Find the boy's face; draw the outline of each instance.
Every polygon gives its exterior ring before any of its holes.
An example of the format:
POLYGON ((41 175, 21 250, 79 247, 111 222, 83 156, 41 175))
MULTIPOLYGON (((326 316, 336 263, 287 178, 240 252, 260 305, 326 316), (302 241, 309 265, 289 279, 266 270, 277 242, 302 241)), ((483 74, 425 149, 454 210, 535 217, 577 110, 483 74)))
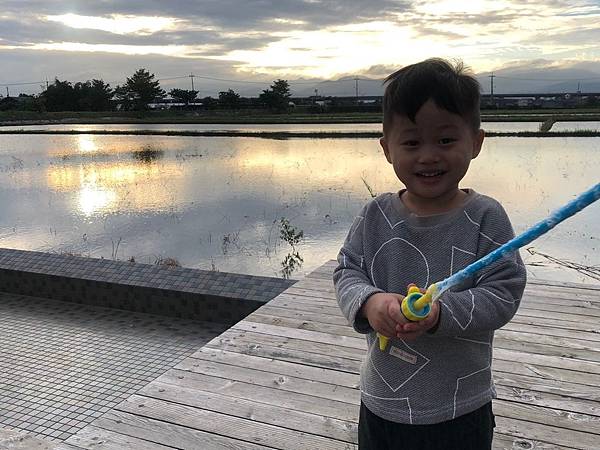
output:
POLYGON ((388 162, 393 165, 397 177, 406 187, 406 192, 403 197, 405 204, 415 212, 430 213, 442 212, 453 208, 462 202, 458 185, 466 173, 471 160, 479 154, 485 134, 480 130, 476 133, 462 117, 439 107, 430 98, 417 112, 414 124, 407 116, 395 115, 387 133, 380 141, 388 162))

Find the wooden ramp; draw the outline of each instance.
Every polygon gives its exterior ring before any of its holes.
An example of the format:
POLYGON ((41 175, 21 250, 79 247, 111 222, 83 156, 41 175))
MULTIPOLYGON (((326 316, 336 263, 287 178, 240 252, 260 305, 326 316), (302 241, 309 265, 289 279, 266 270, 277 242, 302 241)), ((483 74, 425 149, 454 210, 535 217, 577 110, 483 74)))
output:
MULTIPOLYGON (((217 338, 67 441, 68 448, 105 449, 260 449, 267 448, 301 450, 356 449, 359 397, 359 368, 365 352, 365 341, 347 325, 336 304, 331 278, 335 262, 330 261, 217 338)), ((497 424, 494 449, 600 449, 600 287, 533 282, 529 284, 523 304, 514 320, 495 335, 494 372, 499 399, 494 402, 497 424)))

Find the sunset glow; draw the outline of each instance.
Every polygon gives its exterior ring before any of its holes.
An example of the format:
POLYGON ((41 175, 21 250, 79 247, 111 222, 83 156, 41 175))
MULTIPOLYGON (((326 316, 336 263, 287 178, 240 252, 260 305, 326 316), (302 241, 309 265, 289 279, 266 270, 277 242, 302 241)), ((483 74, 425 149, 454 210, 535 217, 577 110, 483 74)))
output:
POLYGON ((79 29, 92 29, 105 31, 118 34, 151 34, 163 30, 173 29, 177 20, 173 18, 161 17, 129 16, 114 14, 107 18, 103 17, 84 16, 75 14, 47 15, 45 19, 51 21, 59 22, 69 27, 79 29))

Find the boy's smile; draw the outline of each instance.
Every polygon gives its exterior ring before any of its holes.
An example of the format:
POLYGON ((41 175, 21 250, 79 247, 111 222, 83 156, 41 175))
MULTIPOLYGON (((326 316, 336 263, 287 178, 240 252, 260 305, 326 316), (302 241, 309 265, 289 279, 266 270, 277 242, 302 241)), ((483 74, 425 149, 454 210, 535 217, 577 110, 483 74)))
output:
POLYGON ((482 130, 476 131, 460 116, 439 107, 430 98, 417 112, 414 124, 408 117, 395 114, 389 131, 380 141, 387 159, 393 166, 397 177, 406 187, 402 199, 407 208, 418 215, 426 215, 442 213, 460 205, 465 194, 457 188, 459 183, 466 173, 471 160, 478 155, 482 145, 484 134, 482 130))

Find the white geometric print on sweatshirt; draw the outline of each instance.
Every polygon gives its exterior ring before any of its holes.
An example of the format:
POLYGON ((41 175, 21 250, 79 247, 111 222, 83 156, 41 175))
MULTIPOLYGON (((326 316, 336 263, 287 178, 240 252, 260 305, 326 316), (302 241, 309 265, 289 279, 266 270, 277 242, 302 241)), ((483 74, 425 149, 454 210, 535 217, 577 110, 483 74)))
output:
POLYGON ((375 371, 392 392, 396 392, 421 371, 431 360, 427 357, 413 348, 405 340, 394 340, 394 344, 389 350, 392 355, 396 351, 401 357, 391 358, 386 352, 376 351, 368 351, 366 364, 372 364, 375 371), (392 375, 388 378, 377 368, 385 366, 388 375, 392 375), (412 360, 408 365, 401 355, 412 358, 412 360))
POLYGON ((460 390, 461 382, 465 380, 479 375, 485 377, 487 382, 492 386, 492 380, 489 374, 489 369, 491 365, 492 361, 492 347, 490 343, 491 342, 477 341, 464 338, 455 338, 455 339, 471 343, 477 345, 486 345, 489 349, 489 356, 487 364, 483 367, 463 376, 457 378, 454 393, 454 397, 453 420, 456 416, 456 409, 457 401, 460 401, 459 397, 461 392, 460 390))
MULTIPOLYGON (((384 261, 392 267, 397 267, 405 261, 410 261, 414 276, 412 282, 419 286, 428 286, 430 282, 430 270, 428 262, 424 254, 416 246, 405 239, 398 237, 393 237, 382 244, 374 254, 369 268, 374 287, 381 288, 385 285, 384 280, 377 280, 377 272, 374 271, 374 267, 382 267, 384 261)), ((380 274, 385 277, 386 273, 380 274)))

